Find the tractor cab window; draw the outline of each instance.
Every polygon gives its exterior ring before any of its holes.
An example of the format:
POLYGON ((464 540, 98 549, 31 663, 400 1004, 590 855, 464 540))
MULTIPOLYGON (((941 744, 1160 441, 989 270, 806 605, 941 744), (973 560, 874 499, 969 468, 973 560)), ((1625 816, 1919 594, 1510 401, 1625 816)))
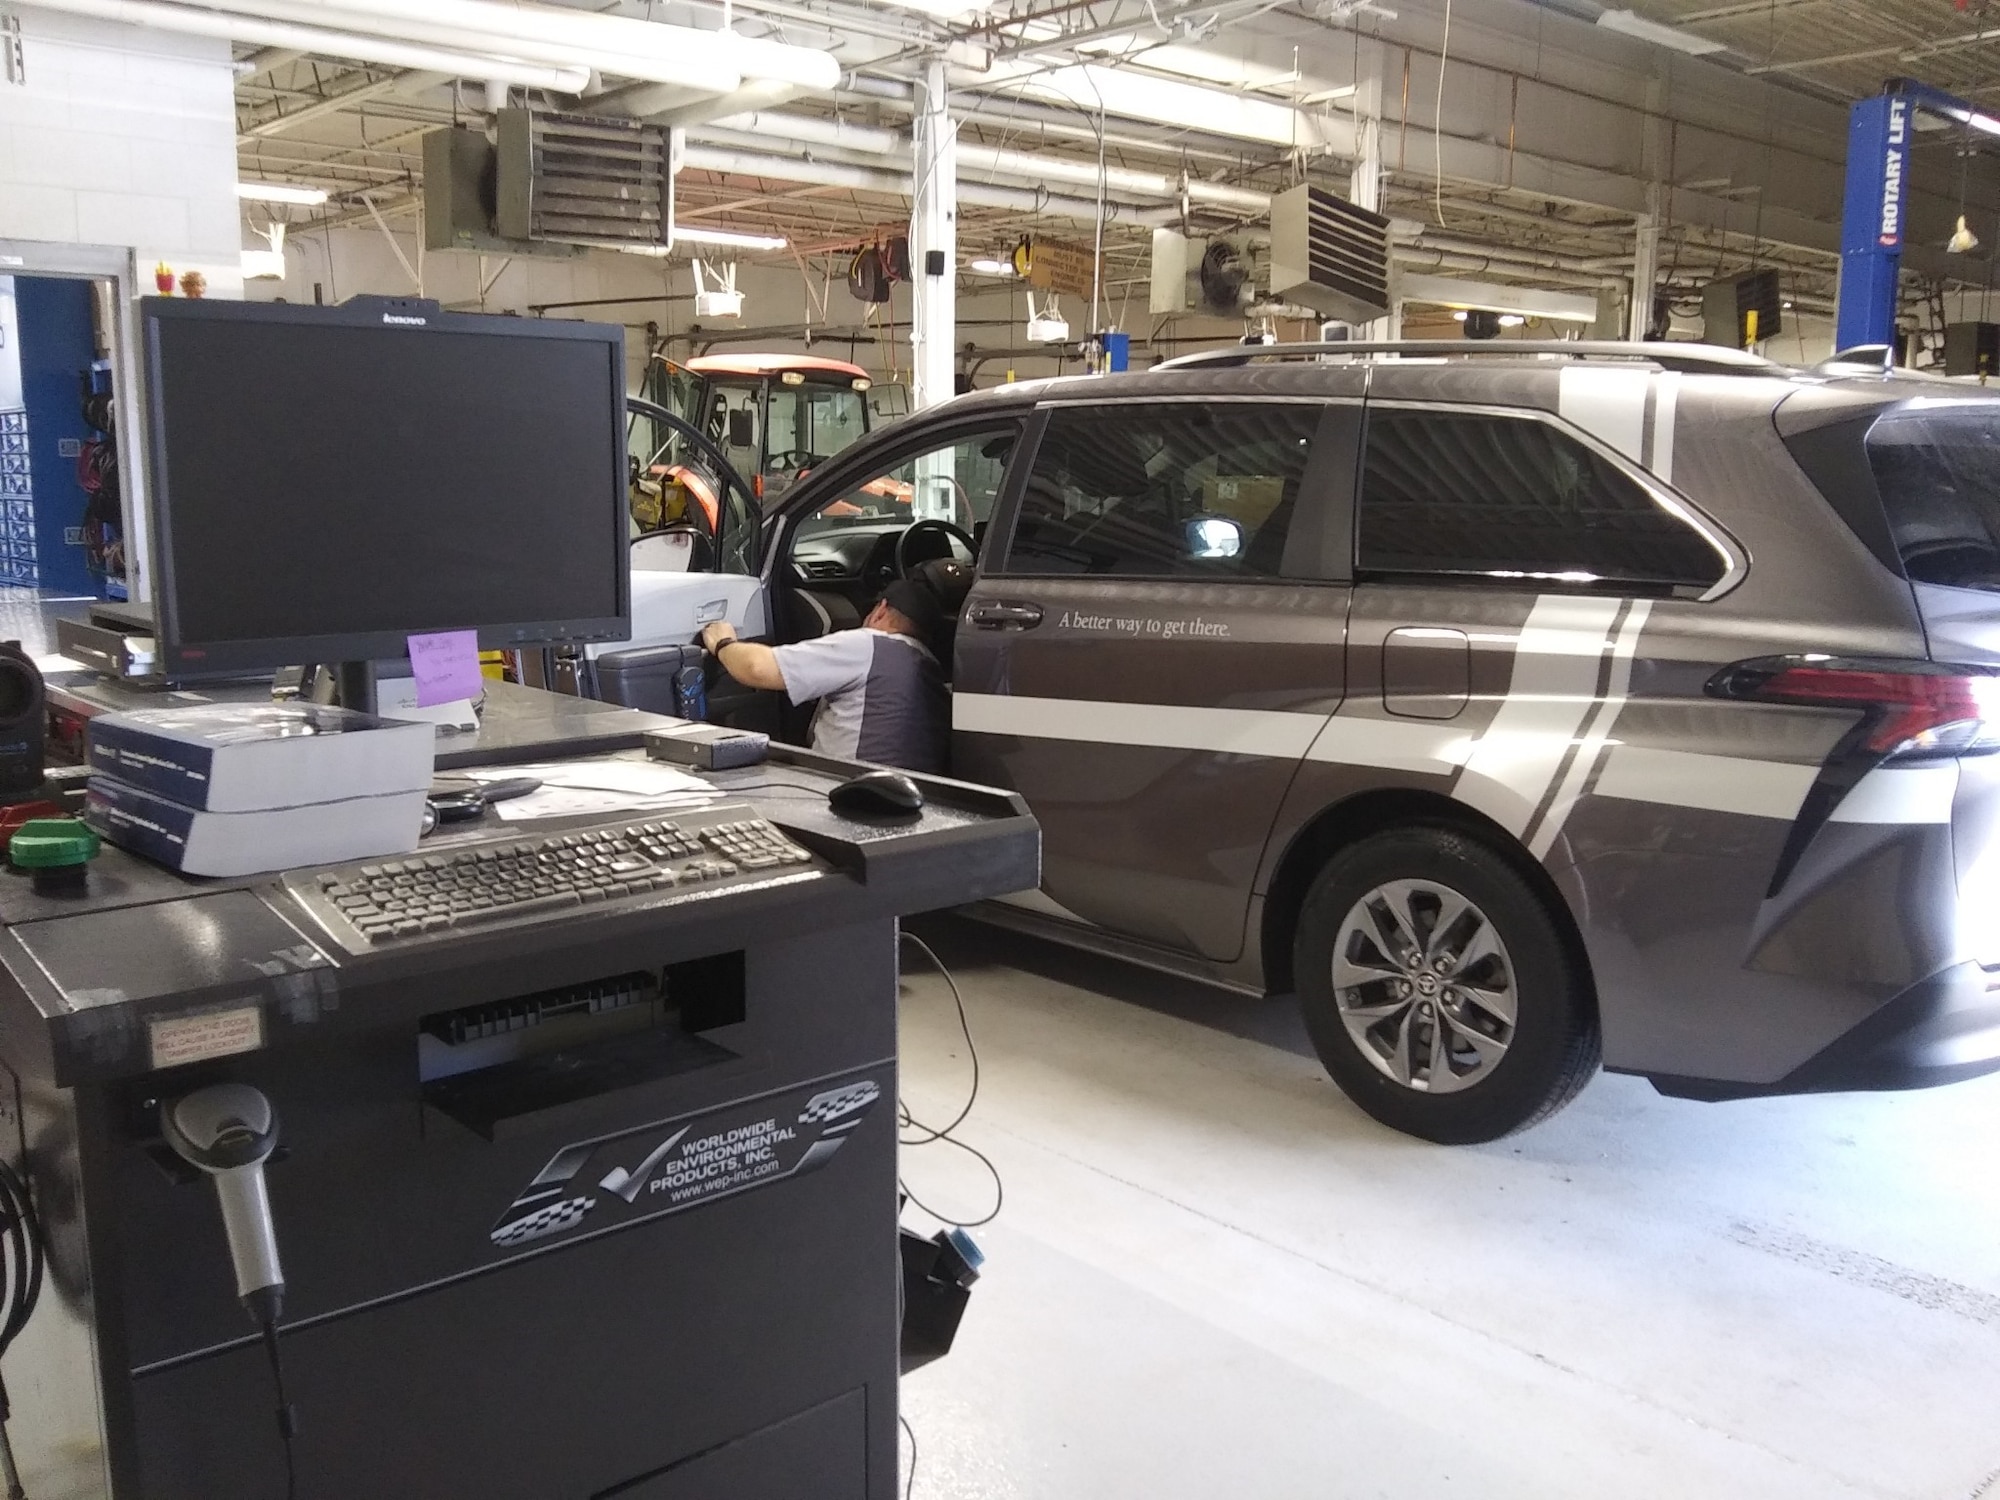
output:
POLYGON ((709 384, 705 416, 701 424, 704 433, 723 451, 739 474, 749 483, 762 472, 761 413, 761 381, 742 382, 712 380, 709 384))
POLYGON ((765 470, 767 496, 789 486, 799 475, 819 465, 864 436, 869 425, 865 392, 854 389, 851 383, 807 380, 797 384, 782 382, 772 385, 769 397, 765 470))

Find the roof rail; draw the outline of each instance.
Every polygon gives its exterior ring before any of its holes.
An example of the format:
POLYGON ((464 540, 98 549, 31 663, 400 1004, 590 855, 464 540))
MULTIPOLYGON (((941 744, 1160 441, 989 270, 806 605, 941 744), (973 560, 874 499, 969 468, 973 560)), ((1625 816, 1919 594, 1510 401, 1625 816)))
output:
POLYGON ((1661 368, 1680 372, 1759 375, 1790 374, 1789 368, 1745 351, 1686 342, 1644 342, 1535 340, 1410 340, 1371 342, 1305 342, 1239 346, 1178 356, 1151 367, 1155 371, 1238 366, 1254 360, 1315 358, 1321 356, 1402 355, 1426 358, 1555 356, 1567 359, 1648 362, 1661 368))

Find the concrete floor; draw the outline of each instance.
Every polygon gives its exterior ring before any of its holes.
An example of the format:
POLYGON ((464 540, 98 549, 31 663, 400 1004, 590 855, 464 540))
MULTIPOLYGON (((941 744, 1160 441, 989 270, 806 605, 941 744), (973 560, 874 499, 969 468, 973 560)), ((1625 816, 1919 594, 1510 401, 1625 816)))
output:
MULTIPOLYGON (((1388 1132, 1350 1106, 1320 1071, 1289 1002, 1249 1002, 948 917, 917 922, 960 978, 984 1074, 977 1108, 960 1135, 989 1154, 1006 1181, 1003 1213, 976 1235, 990 1257, 952 1354, 904 1382, 904 1409, 919 1448, 913 1495, 928 1500, 1431 1497, 1800 1497, 2000 1498, 2000 1077, 1926 1093, 1701 1104, 1662 1099, 1640 1080, 1602 1076, 1561 1116, 1529 1133, 1482 1148, 1441 1149, 1388 1132)), ((905 1100, 921 1120, 949 1119, 971 1076, 948 992, 909 958, 904 1002, 905 1100)), ((973 1218, 992 1206, 992 1181, 970 1156, 936 1145, 905 1151, 905 1181, 943 1212, 973 1218)))
MULTIPOLYGON (((2000 1500, 2000 1077, 1927 1093, 1700 1104, 1662 1099, 1639 1080, 1603 1076, 1555 1121, 1486 1148, 1441 1149, 1385 1131, 1348 1104, 1318 1068, 1290 1002, 1244 1000, 945 916, 916 923, 960 978, 984 1072, 978 1107, 959 1135, 991 1156, 1006 1182, 1001 1217, 975 1234, 990 1258, 952 1355, 905 1381, 902 1406, 917 1439, 916 1500, 1360 1500, 1559 1500, 1563 1497, 2000 1500)), ((971 1080, 949 992, 910 957, 904 999, 904 1097, 921 1121, 948 1120, 971 1080)), ((946 1144, 905 1151, 907 1185, 943 1212, 977 1218, 994 1200, 984 1167, 946 1144)), ((0 589, 0 628, 41 650, 48 599, 0 589)))

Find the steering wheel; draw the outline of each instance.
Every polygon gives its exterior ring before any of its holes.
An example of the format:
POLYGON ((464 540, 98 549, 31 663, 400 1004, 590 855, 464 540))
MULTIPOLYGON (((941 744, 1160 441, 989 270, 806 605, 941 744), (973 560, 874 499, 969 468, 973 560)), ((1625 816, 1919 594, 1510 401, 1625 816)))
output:
POLYGON ((795 473, 811 466, 815 457, 809 450, 796 448, 791 450, 773 451, 767 455, 767 468, 775 473, 795 473))
MULTIPOLYGON (((897 578, 908 578, 913 568, 922 562, 933 559, 914 557, 911 538, 934 533, 942 535, 948 542, 957 541, 963 545, 968 557, 977 558, 977 545, 972 536, 956 525, 936 518, 925 518, 917 521, 903 531, 897 539, 894 555, 894 573, 897 578)), ((948 544, 944 556, 951 556, 948 544)))

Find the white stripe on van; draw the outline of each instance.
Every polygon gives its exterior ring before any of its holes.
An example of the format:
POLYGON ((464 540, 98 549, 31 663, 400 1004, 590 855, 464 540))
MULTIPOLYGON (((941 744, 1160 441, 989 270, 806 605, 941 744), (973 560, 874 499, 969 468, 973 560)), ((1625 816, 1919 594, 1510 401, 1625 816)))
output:
POLYGON ((1326 718, 1324 714, 980 694, 960 692, 953 695, 953 725, 956 730, 1031 738, 1129 745, 1298 760, 1304 756, 1326 718))
POLYGON ((1328 721, 1306 756, 1315 762, 1442 775, 1449 775, 1467 761, 1477 742, 1474 735, 1449 723, 1353 717, 1338 714, 1328 721))
POLYGON ((1878 767, 1864 775, 1830 815, 1831 822, 1861 824, 1950 824, 1959 780, 1959 767, 1955 761, 1934 765, 1903 767, 1878 767))
POLYGON ((1819 766, 1755 760, 1737 757, 1620 745, 1612 747, 1595 789, 1596 795, 1792 822, 1819 773, 1819 766))
POLYGON ((1458 799, 1488 815, 1518 838, 1525 834, 1537 808, 1571 754, 1585 719, 1597 700, 1599 676, 1611 631, 1624 603, 1621 599, 1551 595, 1538 597, 1520 633, 1509 690, 1489 727, 1474 746, 1454 792, 1458 799))
POLYGON ((1645 408, 1654 373, 1648 369, 1579 365, 1564 366, 1559 373, 1558 411, 1561 416, 1637 464, 1644 465, 1648 456, 1644 453, 1645 408))
POLYGON ((1613 646, 1613 665, 1606 695, 1593 711, 1566 775, 1539 827, 1531 830, 1530 851, 1538 860, 1546 856, 1588 783, 1588 778, 1610 742, 1609 736, 1629 695, 1632 666, 1640 635, 1650 614, 1651 601, 1641 600, 1632 603, 1613 646))

